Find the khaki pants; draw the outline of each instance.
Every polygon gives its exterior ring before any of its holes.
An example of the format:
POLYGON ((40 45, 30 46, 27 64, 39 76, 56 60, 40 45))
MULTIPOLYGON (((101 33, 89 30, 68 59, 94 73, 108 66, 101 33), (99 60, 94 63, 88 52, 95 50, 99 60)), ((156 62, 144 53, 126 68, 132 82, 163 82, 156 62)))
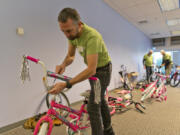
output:
POLYGON ((167 76, 169 77, 165 80, 168 82, 170 81, 170 76, 169 76, 171 73, 172 64, 169 64, 169 65, 165 67, 165 72, 166 76, 167 76))
POLYGON ((169 64, 169 65, 165 67, 165 72, 166 76, 169 76, 171 72, 172 64, 169 64))

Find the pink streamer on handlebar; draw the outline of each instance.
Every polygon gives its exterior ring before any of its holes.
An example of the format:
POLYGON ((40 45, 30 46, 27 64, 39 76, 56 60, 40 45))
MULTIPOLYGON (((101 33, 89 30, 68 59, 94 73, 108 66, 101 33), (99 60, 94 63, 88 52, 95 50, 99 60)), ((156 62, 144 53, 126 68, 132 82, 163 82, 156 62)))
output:
POLYGON ((29 60, 34 61, 32 62, 38 63, 39 59, 34 58, 30 56, 25 57, 29 60))

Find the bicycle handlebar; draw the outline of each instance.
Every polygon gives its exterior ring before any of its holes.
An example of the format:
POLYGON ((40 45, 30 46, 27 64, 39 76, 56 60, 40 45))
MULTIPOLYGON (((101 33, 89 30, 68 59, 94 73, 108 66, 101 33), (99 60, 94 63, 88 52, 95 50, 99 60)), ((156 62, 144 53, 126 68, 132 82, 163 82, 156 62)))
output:
POLYGON ((41 60, 39 59, 37 59, 30 56, 26 56, 27 59, 32 61, 36 63, 37 63, 41 60))
MULTIPOLYGON (((45 76, 44 76, 46 81, 44 82, 47 82, 47 80, 46 76, 50 77, 57 79, 58 79, 65 81, 70 80, 73 78, 66 76, 62 75, 54 73, 54 72, 46 70, 46 68, 44 62, 40 61, 40 59, 36 59, 36 58, 30 56, 26 56, 24 55, 25 58, 31 61, 36 63, 37 65, 38 63, 43 67, 45 75, 45 76)), ((90 77, 87 79, 93 80, 97 80, 97 78, 95 77, 90 77)))
POLYGON ((62 75, 54 73, 55 72, 47 71, 47 76, 50 77, 51 77, 65 81, 69 80, 73 79, 72 78, 62 75))

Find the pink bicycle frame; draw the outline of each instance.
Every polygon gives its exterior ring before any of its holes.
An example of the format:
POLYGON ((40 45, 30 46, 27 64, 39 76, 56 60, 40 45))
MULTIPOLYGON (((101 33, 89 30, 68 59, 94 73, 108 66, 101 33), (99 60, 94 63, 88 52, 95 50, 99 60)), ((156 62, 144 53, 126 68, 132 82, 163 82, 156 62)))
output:
MULTIPOLYGON (((159 79, 163 82, 160 84, 160 87, 156 88, 156 83, 157 85, 158 80, 157 80, 149 85, 146 89, 147 90, 143 91, 144 94, 147 93, 151 94, 150 95, 150 97, 160 98, 160 101, 164 100, 162 99, 166 100, 167 99, 167 95, 165 95, 166 93, 166 87, 164 85, 164 79, 165 81, 167 77, 168 79, 168 76, 162 75, 158 73, 155 74, 161 78, 159 79)), ((146 98, 141 98, 141 102, 142 101, 146 98)))
MULTIPOLYGON (((80 129, 86 128, 88 127, 81 127, 81 128, 77 125, 75 125, 70 122, 64 117, 63 117, 57 112, 52 108, 50 108, 45 116, 42 117, 38 122, 36 126, 34 131, 34 135, 37 135, 41 124, 44 120, 45 121, 49 123, 49 127, 47 135, 50 135, 52 131, 53 125, 53 124, 52 120, 51 115, 55 116, 56 118, 60 120, 68 126, 74 131, 76 132, 76 131, 80 129)), ((51 101, 51 107, 59 108, 60 109, 65 110, 74 114, 76 115, 70 117, 77 118, 78 118, 79 121, 83 113, 87 113, 88 112, 84 109, 85 105, 85 104, 82 105, 80 110, 78 111, 66 106, 63 106, 65 105, 55 103, 55 101, 51 101)))

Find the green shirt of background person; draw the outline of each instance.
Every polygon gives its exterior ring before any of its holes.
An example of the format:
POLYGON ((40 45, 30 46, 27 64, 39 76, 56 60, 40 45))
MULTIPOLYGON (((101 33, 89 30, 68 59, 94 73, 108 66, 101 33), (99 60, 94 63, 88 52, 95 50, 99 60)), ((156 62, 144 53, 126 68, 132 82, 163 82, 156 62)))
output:
POLYGON ((144 55, 143 60, 143 65, 145 66, 152 67, 153 65, 153 61, 152 50, 151 50, 146 54, 144 55))
POLYGON ((108 64, 111 60, 109 55, 108 54, 107 49, 104 42, 102 37, 94 28, 90 27, 84 23, 82 23, 83 27, 82 33, 80 37, 73 40, 69 40, 69 43, 74 46, 76 47, 80 54, 84 59, 84 61, 87 65, 87 55, 96 54, 98 54, 98 57, 97 68, 102 67, 108 64))
MULTIPOLYGON (((168 54, 164 52, 164 53, 161 54, 163 55, 163 60, 162 63, 163 65, 162 66, 165 66, 165 67, 171 64, 172 65, 173 64, 172 59, 170 54, 168 54)), ((162 51, 163 52, 163 51, 162 51)))
MULTIPOLYGON (((170 75, 173 62, 172 61, 171 55, 167 54, 164 50, 162 50, 160 51, 163 57, 163 59, 162 63, 160 67, 165 66, 165 72, 166 76, 169 76, 170 75)), ((167 85, 169 83, 170 79, 171 78, 167 78, 167 85)))

